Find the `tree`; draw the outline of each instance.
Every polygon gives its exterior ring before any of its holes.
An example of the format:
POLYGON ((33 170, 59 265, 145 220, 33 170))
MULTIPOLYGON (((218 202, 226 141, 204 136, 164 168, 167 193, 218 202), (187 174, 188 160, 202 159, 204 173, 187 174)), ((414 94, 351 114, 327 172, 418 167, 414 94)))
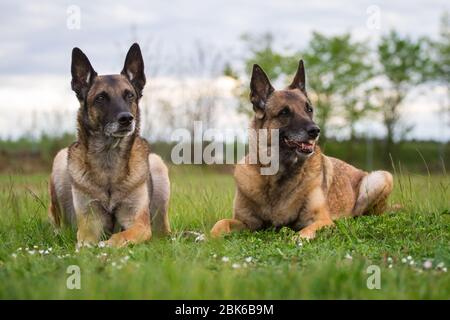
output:
POLYGON ((226 64, 223 73, 227 76, 233 77, 236 81, 235 95, 239 98, 239 106, 238 111, 250 116, 254 113, 249 100, 249 88, 250 76, 254 64, 260 65, 264 70, 272 82, 276 82, 285 75, 294 71, 298 62, 298 57, 292 54, 278 52, 275 48, 273 35, 269 32, 258 36, 248 34, 244 34, 241 38, 244 42, 247 48, 248 52, 247 56, 244 60, 244 69, 239 72, 235 70, 228 64, 226 64))
MULTIPOLYGON (((439 111, 441 120, 445 127, 448 129, 450 125, 450 17, 448 12, 445 12, 442 16, 440 24, 440 30, 438 39, 434 41, 430 39, 428 49, 433 61, 432 66, 427 75, 429 80, 433 81, 439 86, 445 89, 446 94, 444 99, 441 103, 441 107, 439 111)), ((448 137, 444 138, 443 144, 440 149, 440 155, 443 161, 445 157, 445 146, 448 142, 448 137)))
POLYGON ((321 140, 326 139, 326 131, 329 127, 329 121, 338 108, 350 130, 350 137, 353 142, 355 136, 355 123, 365 115, 369 109, 365 97, 365 91, 363 87, 373 75, 372 65, 368 59, 369 48, 362 42, 353 41, 349 33, 337 36, 326 36, 315 31, 306 49, 302 54, 306 66, 307 80, 316 112, 316 119, 321 129, 321 140))
POLYGON ((441 20, 439 36, 438 40, 433 43, 435 51, 434 72, 434 78, 447 87, 450 96, 450 16, 448 12, 445 12, 442 17, 441 20))
POLYGON ((440 31, 438 40, 433 42, 432 45, 434 53, 434 65, 433 71, 431 75, 432 80, 436 80, 439 84, 444 86, 446 90, 447 96, 447 103, 442 106, 442 111, 450 115, 450 17, 448 13, 449 12, 445 12, 441 19, 440 31))
POLYGON ((396 31, 392 30, 391 32, 381 38, 377 48, 378 61, 379 65, 379 75, 383 78, 385 85, 378 88, 376 96, 377 106, 380 108, 383 119, 383 123, 386 129, 386 150, 387 154, 391 154, 394 146, 394 135, 397 133, 404 134, 408 129, 400 127, 400 106, 411 89, 425 80, 424 74, 425 74, 427 60, 424 48, 425 42, 423 38, 415 41, 406 36, 402 38, 396 31))

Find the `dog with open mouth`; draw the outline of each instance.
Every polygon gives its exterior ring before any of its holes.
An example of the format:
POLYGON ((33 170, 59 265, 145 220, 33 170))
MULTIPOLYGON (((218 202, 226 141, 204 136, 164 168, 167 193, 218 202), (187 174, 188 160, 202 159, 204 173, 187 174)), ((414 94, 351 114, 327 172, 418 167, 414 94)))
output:
POLYGON ((335 158, 324 155, 317 144, 321 129, 313 122, 314 109, 306 91, 304 63, 300 61, 296 74, 291 84, 283 90, 275 90, 261 67, 254 64, 250 86, 250 99, 255 113, 251 126, 257 132, 264 130, 278 130, 279 141, 268 141, 269 144, 279 143, 279 169, 274 175, 262 175, 260 170, 263 164, 250 162, 248 154, 243 164, 235 166, 236 193, 234 201, 233 218, 218 221, 211 230, 211 236, 215 237, 235 231, 246 230, 259 230, 269 227, 277 228, 286 226, 298 231, 296 238, 311 239, 315 237, 317 230, 334 224, 333 220, 343 217, 382 213, 386 207, 387 199, 393 188, 393 177, 388 171, 366 172, 335 158))

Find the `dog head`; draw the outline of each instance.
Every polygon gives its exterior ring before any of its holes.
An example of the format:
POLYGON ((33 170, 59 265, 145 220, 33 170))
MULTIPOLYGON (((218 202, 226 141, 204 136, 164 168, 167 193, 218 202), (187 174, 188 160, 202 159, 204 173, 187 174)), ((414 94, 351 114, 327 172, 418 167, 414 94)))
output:
POLYGON ((144 71, 144 63, 139 45, 135 42, 128 51, 123 69, 120 74, 112 75, 97 75, 86 55, 78 48, 74 48, 72 52, 72 62, 71 69, 72 79, 71 83, 72 89, 76 94, 81 106, 79 117, 81 117, 81 125, 90 132, 100 133, 106 136, 120 138, 132 135, 137 129, 139 118, 139 114, 138 103, 141 96, 146 81, 144 71))
POLYGON ((267 76, 260 66, 254 64, 250 86, 250 98, 255 114, 255 127, 259 129, 279 129, 279 141, 280 159, 293 159, 304 160, 313 154, 319 136, 320 130, 313 120, 313 116, 314 110, 306 92, 305 81, 305 73, 303 61, 301 59, 296 74, 291 84, 286 88, 282 90, 275 90, 272 86, 267 76))

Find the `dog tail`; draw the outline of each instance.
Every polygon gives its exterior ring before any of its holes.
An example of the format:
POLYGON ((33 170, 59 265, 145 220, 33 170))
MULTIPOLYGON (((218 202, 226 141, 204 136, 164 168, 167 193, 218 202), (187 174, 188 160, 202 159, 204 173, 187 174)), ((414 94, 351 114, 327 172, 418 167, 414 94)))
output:
POLYGON ((150 208, 150 213, 152 221, 152 228, 158 234, 166 235, 170 233, 170 228, 168 214, 168 210, 170 194, 170 183, 168 169, 159 155, 153 154, 149 154, 149 161, 151 181, 150 208))

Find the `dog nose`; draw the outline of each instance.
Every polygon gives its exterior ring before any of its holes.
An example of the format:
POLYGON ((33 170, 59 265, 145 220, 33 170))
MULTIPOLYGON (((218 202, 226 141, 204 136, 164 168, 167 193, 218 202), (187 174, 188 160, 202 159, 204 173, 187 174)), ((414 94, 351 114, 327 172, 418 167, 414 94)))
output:
POLYGON ((314 139, 317 138, 320 132, 320 128, 316 125, 314 124, 315 125, 311 125, 307 128, 307 132, 309 136, 309 137, 314 139))
POLYGON ((122 112, 118 114, 117 120, 119 124, 123 126, 130 125, 134 118, 134 117, 131 113, 127 112, 122 112))

